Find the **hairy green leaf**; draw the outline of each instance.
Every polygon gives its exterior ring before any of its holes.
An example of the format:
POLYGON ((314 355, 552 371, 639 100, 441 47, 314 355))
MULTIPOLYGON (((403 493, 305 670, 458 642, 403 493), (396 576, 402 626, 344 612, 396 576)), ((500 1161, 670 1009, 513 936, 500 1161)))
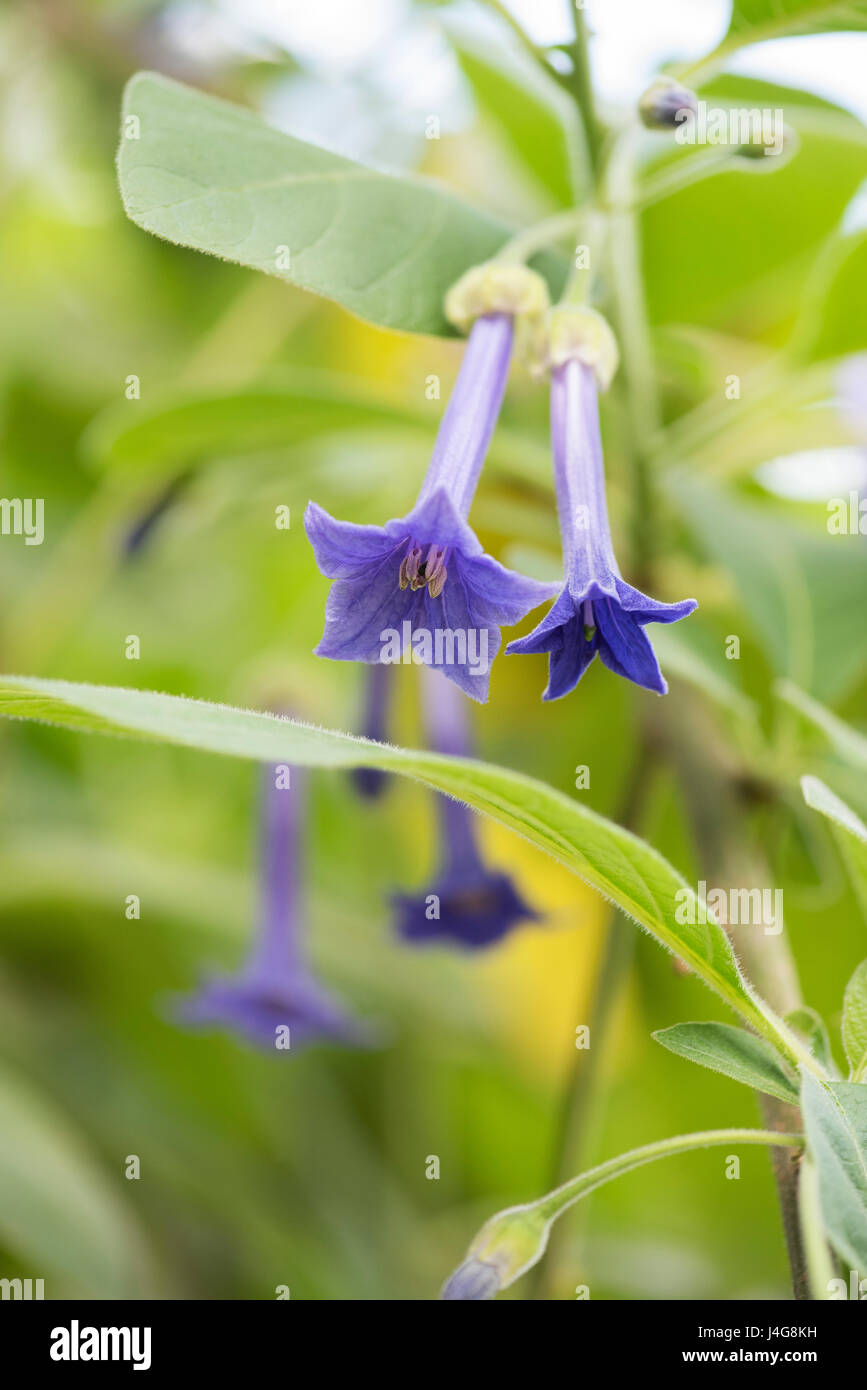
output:
POLYGON ((742 1029, 716 1022, 687 1022, 654 1032, 652 1036, 666 1048, 678 1055, 784 1101, 797 1105, 798 1091, 796 1083, 785 1069, 777 1052, 764 1040, 742 1029))
POLYGON ((846 1082, 824 1083, 811 1074, 804 1073, 802 1089, 802 1107, 808 1144, 818 1171, 820 1200, 827 1235, 835 1249, 854 1269, 867 1270, 867 1086, 846 1082))
POLYGON ((759 1031, 777 1039, 783 1027, 757 999, 741 975, 728 937, 711 915, 702 923, 695 895, 664 858, 640 839, 548 786, 522 774, 480 762, 397 748, 265 714, 150 692, 22 677, 0 677, 0 714, 50 723, 73 729, 132 735, 260 761, 335 768, 373 766, 414 777, 487 813, 555 857, 625 911, 679 957, 759 1031))
POLYGON ((867 960, 864 960, 855 970, 847 985, 844 997, 844 1003, 842 1033, 844 1045, 851 1069, 851 1080, 863 1083, 867 1069, 867 960))
POLYGON ((839 1071, 834 1061, 827 1027, 819 1012, 808 1006, 801 1006, 785 1015, 784 1021, 804 1040, 812 1056, 818 1060, 831 1076, 838 1077, 839 1071))
MULTIPOLYGON (((365 319, 397 330, 435 334, 452 333, 442 311, 445 293, 467 268, 491 257, 510 236, 510 228, 430 180, 383 173, 268 127, 256 114, 151 72, 134 75, 125 89, 118 170, 125 211, 137 225, 167 240, 279 277, 305 290, 330 298, 365 319)), ((546 262, 557 290, 556 262, 546 262)))

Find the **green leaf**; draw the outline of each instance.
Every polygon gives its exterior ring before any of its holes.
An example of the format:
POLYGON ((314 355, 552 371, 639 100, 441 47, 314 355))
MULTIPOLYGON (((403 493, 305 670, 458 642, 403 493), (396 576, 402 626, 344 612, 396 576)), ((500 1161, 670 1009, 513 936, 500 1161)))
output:
POLYGON ((867 739, 790 681, 783 680, 775 684, 775 693, 783 700, 794 708, 816 727, 822 731, 840 757, 851 767, 858 770, 867 770, 867 739))
POLYGON ((828 1238, 838 1253, 854 1268, 862 1271, 867 1269, 867 1086, 846 1082, 824 1083, 811 1074, 804 1073, 802 1089, 802 1107, 808 1144, 818 1171, 821 1208, 828 1238))
POLYGON ((674 1053, 700 1065, 716 1071, 760 1091, 792 1104, 799 1102, 797 1085, 784 1067, 778 1053, 764 1040, 742 1029, 715 1022, 691 1022, 676 1025, 653 1033, 655 1040, 674 1053))
POLYGON ((849 806, 815 776, 804 776, 800 781, 805 802, 826 817, 831 823, 832 831, 862 909, 867 917, 867 827, 849 806))
POLYGON ((851 1069, 851 1081, 863 1082, 867 1073, 867 959, 856 968, 845 990, 842 1032, 844 1045, 851 1069))
POLYGON ((867 663, 867 645, 863 640, 863 613, 867 605, 867 569, 860 549, 786 521, 766 507, 746 504, 715 487, 678 472, 670 492, 700 543, 715 561, 730 574, 738 590, 744 622, 755 630, 775 671, 811 688, 820 699, 838 700, 858 681, 867 663))
POLYGON ((478 40, 457 33, 451 37, 462 69, 471 85, 479 107, 502 131, 506 138, 507 154, 521 159, 532 179, 539 182, 557 206, 572 207, 577 200, 576 172, 580 168, 583 137, 575 106, 557 85, 521 54, 501 48, 483 50, 478 40))
MULTIPOLYGON (((783 109, 786 122, 796 130, 800 147, 781 167, 775 158, 764 160, 761 171, 735 156, 715 175, 687 185, 645 208, 641 215, 644 265, 653 271, 645 276, 648 311, 653 323, 703 325, 738 338, 762 341, 778 351, 780 338, 792 325, 799 300, 792 287, 804 285, 805 271, 836 229, 867 173, 867 141, 863 124, 851 113, 821 105, 810 94, 726 73, 701 88, 701 97, 714 107, 783 109), (762 227, 761 238, 743 237, 743 227, 762 227)), ((678 161, 701 158, 692 150, 668 144, 652 175, 676 168, 678 161)))
POLYGON ((696 896, 664 858, 644 842, 555 789, 522 774, 475 761, 401 749, 261 713, 150 692, 23 677, 0 677, 0 714, 51 723, 68 728, 136 736, 261 761, 333 768, 371 766, 407 775, 461 799, 519 833, 557 859, 624 910, 681 959, 760 1032, 799 1052, 799 1045, 754 994, 741 975, 727 935, 710 913, 704 924, 696 896))
MULTIPOLYGON (((413 409, 374 390, 369 382, 323 370, 293 370, 291 375, 272 374, 254 386, 236 390, 191 391, 183 388, 153 392, 131 411, 127 402, 110 405, 95 416, 82 436, 81 447, 86 461, 95 468, 159 477, 200 461, 268 450, 281 450, 342 433, 388 430, 392 437, 399 431, 414 432, 425 446, 431 446, 439 417, 422 409, 413 409)), ((548 445, 500 425, 492 442, 485 467, 534 483, 547 482, 551 472, 548 445)))
POLYGON ((46 1298, 59 1297, 51 1279, 58 1278, 79 1297, 145 1297, 146 1258, 142 1239, 119 1193, 123 1180, 119 1165, 112 1181, 70 1121, 27 1082, 4 1069, 0 1071, 0 1245, 15 1253, 32 1276, 46 1278, 46 1298))
POLYGON ((858 0, 733 0, 730 26, 721 46, 728 53, 741 46, 791 36, 828 32, 857 31, 867 29, 867 7, 858 0))
POLYGON ((109 406, 95 417, 81 439, 85 457, 99 468, 126 469, 159 474, 200 458, 292 446, 320 434, 374 427, 431 427, 422 415, 381 398, 362 385, 330 373, 300 371, 288 378, 238 390, 191 391, 175 390, 159 391, 132 412, 122 404, 109 406))
POLYGON ((832 1076, 839 1076, 839 1071, 834 1061, 828 1031, 823 1019, 816 1010, 805 1005, 785 1014, 785 1023, 804 1039, 810 1053, 832 1076))
MULTIPOLYGON (((467 268, 491 257, 509 237, 512 229, 431 181, 379 172, 270 128, 255 114, 147 71, 132 77, 125 90, 118 172, 125 211, 137 225, 169 241, 277 276, 299 287, 334 300, 362 318, 398 330, 435 334, 452 333, 443 315, 444 294, 467 268)), ((553 261, 544 262, 555 292, 559 287, 553 261)))
POLYGON ((793 334, 791 351, 798 360, 807 362, 839 357, 867 350, 867 232, 833 237, 822 254, 806 287, 801 313, 793 334))

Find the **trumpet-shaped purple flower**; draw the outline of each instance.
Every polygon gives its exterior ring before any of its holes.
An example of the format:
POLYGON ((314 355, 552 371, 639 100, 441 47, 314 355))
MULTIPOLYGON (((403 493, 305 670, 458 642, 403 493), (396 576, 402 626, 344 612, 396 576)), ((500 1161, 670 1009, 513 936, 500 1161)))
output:
POLYGON ((668 690, 644 627, 651 622, 671 623, 689 615, 697 605, 693 598, 669 605, 652 599, 622 580, 613 551, 606 507, 604 471, 599 424, 596 378, 592 367, 573 357, 553 369, 551 384, 551 430, 557 500, 564 555, 565 585, 552 608, 531 634, 508 644, 508 653, 549 653, 549 682, 543 698, 556 699, 572 691, 597 653, 607 668, 660 695, 668 690))
POLYGON ((441 423, 429 468, 415 505, 407 516, 376 526, 337 521, 312 501, 306 509, 305 526, 320 571, 333 582, 326 605, 325 631, 315 653, 334 659, 372 663, 416 660, 440 669, 467 694, 480 701, 487 700, 490 666, 500 645, 500 625, 513 625, 552 594, 551 587, 506 569, 484 552, 467 519, 488 445, 496 423, 506 385, 513 340, 513 315, 491 312, 475 319, 455 386, 441 423))
MULTIPOLYGON (((393 674, 387 665, 372 665, 366 675, 365 708, 363 734, 365 738, 379 742, 385 741, 390 690, 393 674)), ((359 795, 368 800, 377 799, 385 790, 388 774, 379 768, 356 768, 350 774, 359 795)))
POLYGON ((292 1050, 313 1041, 329 1038, 343 1043, 362 1044, 369 1040, 364 1025, 347 1014, 313 976, 302 943, 300 863, 305 776, 293 771, 289 788, 287 768, 265 769, 262 862, 261 922, 258 936, 247 963, 235 977, 209 979, 194 997, 181 1003, 181 1019, 195 1025, 215 1027, 238 1033, 253 1045, 267 1049, 292 1050))
MULTIPOLYGON (((471 949, 492 945, 521 920, 539 920, 539 915, 526 904, 507 874, 490 870, 484 864, 477 844, 476 815, 464 804, 442 794, 437 799, 441 825, 442 860, 438 878, 429 894, 394 896, 398 933, 407 942, 451 941, 471 949)), ((425 708, 431 746, 438 752, 454 756, 469 756, 471 752, 467 715, 460 695, 438 675, 430 674, 425 681, 425 708)))

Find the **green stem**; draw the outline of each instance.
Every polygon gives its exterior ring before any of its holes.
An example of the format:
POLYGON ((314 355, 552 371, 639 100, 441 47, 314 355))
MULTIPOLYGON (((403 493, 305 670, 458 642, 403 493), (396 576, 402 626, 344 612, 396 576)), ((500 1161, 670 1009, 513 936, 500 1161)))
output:
POLYGON ((835 1278, 836 1273, 830 1250, 824 1234, 824 1225, 821 1213, 817 1169, 807 1155, 801 1166, 798 1188, 798 1207, 810 1296, 813 1300, 824 1301, 829 1298, 829 1282, 835 1278))
POLYGON ((633 201, 624 211, 634 211, 642 210, 670 196, 721 172, 732 162, 734 151, 730 148, 719 150, 679 160, 673 168, 667 168, 639 185, 633 201))
POLYGON ((603 137, 596 110, 588 50, 588 33, 583 6, 578 0, 572 0, 572 15, 575 40, 569 47, 568 51, 573 63, 573 71, 569 80, 569 86, 581 114, 583 124, 591 183, 594 187, 598 181, 602 167, 603 137))
POLYGON ((804 1142, 803 1135, 765 1130, 732 1128, 728 1129, 702 1131, 673 1137, 652 1143, 627 1152, 603 1163, 568 1181, 536 1202, 528 1205, 528 1210, 537 1210, 549 1221, 553 1221, 575 1202, 600 1186, 634 1169, 658 1159, 712 1146, 749 1144, 771 1146, 801 1147, 804 1142))
POLYGON ((587 216, 584 210, 571 209, 552 216, 518 233, 503 246, 496 256, 497 261, 512 263, 524 263, 538 251, 577 232, 587 216))

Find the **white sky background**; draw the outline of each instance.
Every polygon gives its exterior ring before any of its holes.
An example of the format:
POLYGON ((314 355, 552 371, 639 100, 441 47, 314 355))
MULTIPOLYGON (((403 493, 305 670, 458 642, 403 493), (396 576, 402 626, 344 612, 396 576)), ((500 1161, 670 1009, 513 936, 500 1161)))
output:
MULTIPOLYGON (((226 43, 232 30, 246 33, 254 49, 262 39, 279 43, 334 77, 370 61, 406 24, 408 0, 279 0, 218 0, 208 7, 211 22, 197 25, 199 43, 204 39, 203 26, 216 44, 222 16, 226 43)), ((593 36, 591 53, 597 89, 603 102, 626 103, 632 102, 666 59, 694 60, 716 44, 727 28, 730 0, 586 0, 586 14, 593 36)), ((729 61, 730 70, 807 88, 849 107, 867 121, 867 34, 829 34, 775 41, 751 47, 729 61)), ((510 8, 537 43, 555 43, 569 38, 568 0, 506 0, 510 8)), ((415 78, 425 87, 430 74, 431 50, 420 44, 415 78)), ((177 10, 203 19, 201 0, 182 0, 177 10)))

